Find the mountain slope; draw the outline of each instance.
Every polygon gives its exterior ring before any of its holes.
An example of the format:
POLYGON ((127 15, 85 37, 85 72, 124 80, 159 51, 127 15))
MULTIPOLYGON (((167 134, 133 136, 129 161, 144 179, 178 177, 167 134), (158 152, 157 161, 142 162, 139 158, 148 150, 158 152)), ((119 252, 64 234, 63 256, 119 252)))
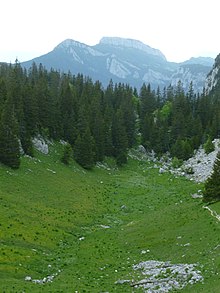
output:
POLYGON ((74 74, 82 73, 84 75, 89 76, 94 80, 100 80, 105 87, 111 79, 115 82, 129 83, 132 86, 139 88, 145 83, 150 83, 153 88, 161 87, 161 88, 170 84, 175 85, 177 80, 181 79, 186 90, 192 80, 193 81, 195 89, 201 91, 203 87, 205 79, 212 66, 211 60, 198 58, 181 63, 168 62, 162 52, 136 40, 130 39, 104 37, 97 45, 91 46, 69 39, 65 40, 48 53, 32 60, 22 63, 23 66, 30 67, 34 61, 37 65, 41 63, 48 69, 54 68, 63 72, 70 72, 74 74))
POLYGON ((206 81, 205 86, 207 93, 215 91, 217 92, 220 88, 220 55, 219 53, 217 57, 216 57, 214 65, 213 65, 212 69, 207 76, 207 77, 206 81))

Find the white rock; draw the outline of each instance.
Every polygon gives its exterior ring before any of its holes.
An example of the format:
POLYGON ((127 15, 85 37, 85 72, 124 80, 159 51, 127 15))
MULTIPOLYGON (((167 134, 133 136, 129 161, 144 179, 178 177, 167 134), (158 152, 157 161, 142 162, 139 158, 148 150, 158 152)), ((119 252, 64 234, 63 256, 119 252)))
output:
POLYGON ((164 168, 161 167, 159 170, 159 173, 162 174, 166 172, 164 168))
POLYGON ((49 152, 48 144, 45 141, 42 137, 38 136, 39 137, 36 137, 32 140, 33 144, 36 149, 44 154, 48 154, 49 152))
POLYGON ((31 281, 32 280, 31 276, 26 276, 25 279, 25 281, 31 281))

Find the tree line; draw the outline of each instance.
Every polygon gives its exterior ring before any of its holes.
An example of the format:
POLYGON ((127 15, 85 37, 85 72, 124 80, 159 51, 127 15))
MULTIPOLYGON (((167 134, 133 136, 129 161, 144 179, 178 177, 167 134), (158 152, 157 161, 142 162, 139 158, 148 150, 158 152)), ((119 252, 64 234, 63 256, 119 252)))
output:
POLYGON ((138 144, 143 144, 147 150, 153 150, 159 155, 169 151, 173 157, 184 160, 190 157, 195 149, 208 140, 219 137, 220 133, 220 98, 217 90, 207 95, 204 91, 201 95, 194 92, 192 82, 187 92, 184 92, 181 80, 176 87, 169 86, 166 88, 154 90, 149 84, 143 84, 139 92, 127 84, 109 82, 105 89, 99 81, 94 82, 89 78, 80 74, 76 75, 61 73, 52 69, 48 71, 41 65, 37 66, 34 62, 29 70, 23 68, 17 61, 14 65, 0 64, 0 162, 13 168, 19 168, 21 152, 33 156, 32 138, 39 134, 50 139, 67 141, 68 145, 65 149, 66 154, 63 158, 64 162, 68 163, 68 154, 72 151, 74 159, 82 166, 87 169, 91 169, 97 161, 101 161, 107 156, 114 157, 118 165, 126 163, 128 150, 138 144))

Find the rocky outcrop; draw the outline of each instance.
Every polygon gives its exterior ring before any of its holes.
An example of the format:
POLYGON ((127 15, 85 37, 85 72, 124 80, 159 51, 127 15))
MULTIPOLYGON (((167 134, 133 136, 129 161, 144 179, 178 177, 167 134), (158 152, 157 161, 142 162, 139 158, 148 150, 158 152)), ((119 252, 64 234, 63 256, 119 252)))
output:
POLYGON ((49 153, 49 149, 48 145, 44 139, 40 136, 36 136, 38 137, 33 138, 32 142, 34 147, 39 151, 42 153, 47 155, 49 153))
POLYGON ((206 80, 207 74, 207 69, 208 67, 203 65, 197 64, 187 64, 189 65, 185 65, 178 67, 176 71, 171 75, 170 79, 171 85, 176 86, 181 79, 181 81, 184 89, 187 90, 189 89, 191 81, 193 84, 193 86, 197 91, 202 92, 205 84, 204 81, 206 80))
POLYGON ((137 281, 133 280, 132 281, 126 280, 118 280, 115 284, 124 284, 130 282, 130 286, 136 288, 142 288, 148 292, 170 292, 170 291, 183 289, 185 287, 189 284, 192 285, 198 282, 204 281, 200 271, 196 269, 197 264, 173 264, 169 261, 165 262, 161 261, 150 260, 148 261, 144 261, 132 266, 135 271, 140 271, 145 278, 137 281))
POLYGON ((185 176, 198 182, 203 182, 211 175, 213 168, 213 167, 217 154, 220 150, 220 140, 216 138, 213 142, 215 146, 215 150, 212 152, 208 154, 207 155, 202 147, 201 146, 194 156, 185 162, 184 161, 183 168, 185 170, 191 170, 190 174, 185 173, 185 176))
POLYGON ((207 76, 205 83, 205 85, 206 93, 210 93, 216 86, 220 79, 220 53, 216 58, 212 69, 207 76))
MULTIPOLYGON (((198 182, 204 182, 211 174, 213 170, 213 167, 217 154, 220 150, 220 139, 214 139, 213 142, 215 149, 207 155, 202 145, 195 153, 193 157, 192 157, 186 161, 185 160, 180 168, 174 168, 172 159, 169 154, 166 154, 159 159, 158 159, 153 151, 151 153, 147 152, 143 146, 141 145, 137 148, 129 151, 129 156, 134 159, 141 161, 149 161, 154 163, 154 168, 158 168, 158 173, 161 174, 169 172, 177 176, 184 176, 191 180, 198 182)), ((197 197, 201 197, 201 193, 193 196, 197 197)))

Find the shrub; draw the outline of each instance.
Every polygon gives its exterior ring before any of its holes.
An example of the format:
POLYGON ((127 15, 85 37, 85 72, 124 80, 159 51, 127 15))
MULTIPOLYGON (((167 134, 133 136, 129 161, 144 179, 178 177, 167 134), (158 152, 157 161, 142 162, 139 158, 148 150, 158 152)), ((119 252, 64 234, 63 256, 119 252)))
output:
POLYGON ((178 168, 182 166, 183 160, 181 160, 176 157, 175 156, 172 160, 172 167, 174 168, 178 168))
POLYGON ((203 146, 206 154, 210 154, 209 153, 215 150, 215 148, 214 144, 211 139, 210 137, 210 135, 206 141, 203 146))

